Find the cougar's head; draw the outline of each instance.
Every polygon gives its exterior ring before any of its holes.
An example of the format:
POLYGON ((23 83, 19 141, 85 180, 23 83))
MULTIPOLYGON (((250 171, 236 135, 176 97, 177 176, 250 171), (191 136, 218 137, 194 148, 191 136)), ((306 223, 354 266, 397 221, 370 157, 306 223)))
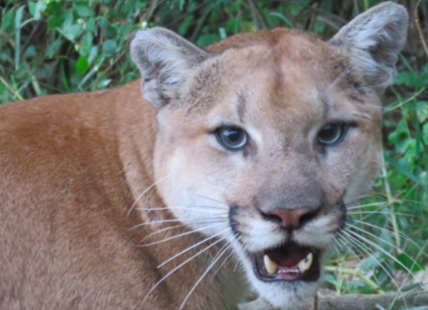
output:
POLYGON ((132 43, 132 55, 143 76, 143 95, 157 110, 158 132, 153 160, 158 190, 172 213, 186 225, 200 233, 227 241, 244 267, 251 285, 275 307, 294 309, 301 300, 313 295, 321 274, 323 257, 346 222, 346 203, 358 199, 370 186, 378 171, 380 159, 381 107, 379 96, 393 81, 397 57, 405 42, 408 16, 404 8, 392 3, 384 3, 359 16, 343 28, 327 43, 310 34, 294 30, 282 29, 232 37, 206 52, 166 29, 155 28, 138 32, 132 43))

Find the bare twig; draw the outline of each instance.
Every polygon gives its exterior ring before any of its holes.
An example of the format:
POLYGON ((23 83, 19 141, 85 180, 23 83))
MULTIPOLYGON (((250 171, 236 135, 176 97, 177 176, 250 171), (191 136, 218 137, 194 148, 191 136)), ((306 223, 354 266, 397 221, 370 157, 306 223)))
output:
POLYGON ((1 81, 10 92, 12 94, 19 100, 23 100, 23 97, 16 91, 15 90, 12 86, 8 84, 6 80, 1 76, 0 77, 0 83, 1 81))
MULTIPOLYGON (((366 295, 348 295, 329 297, 321 297, 317 298, 316 310, 372 310, 385 309, 394 306, 394 309, 404 306, 409 307, 419 307, 428 305, 428 292, 422 292, 418 293, 411 293, 390 294, 366 295)), ((259 298, 249 303, 238 305, 239 310, 277 310, 270 307, 268 302, 261 298, 259 298)), ((308 300, 308 304, 300 304, 298 309, 313 309, 308 300)))
POLYGON ((421 0, 418 0, 416 4, 414 13, 415 17, 415 22, 418 33, 419 36, 425 52, 428 58, 428 47, 425 39, 423 33, 422 27, 421 27, 418 15, 418 11, 421 0))
POLYGON ((258 6, 256 2, 253 0, 249 0, 250 9, 256 26, 257 30, 266 29, 270 29, 269 24, 264 15, 264 14, 258 6))
POLYGON ((347 295, 336 297, 330 297, 320 298, 318 310, 371 310, 384 309, 389 308, 392 304, 396 310, 401 306, 414 307, 424 306, 428 305, 428 292, 424 292, 422 293, 416 293, 404 295, 406 293, 401 293, 397 296, 396 294, 364 295, 347 295))

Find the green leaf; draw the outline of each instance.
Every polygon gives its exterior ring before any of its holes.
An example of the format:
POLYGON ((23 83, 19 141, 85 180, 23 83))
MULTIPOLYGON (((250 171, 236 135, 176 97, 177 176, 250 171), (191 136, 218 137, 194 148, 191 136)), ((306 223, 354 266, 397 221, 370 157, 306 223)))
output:
POLYGON ((29 2, 28 6, 30 14, 33 16, 34 20, 40 20, 42 16, 43 11, 46 9, 46 5, 44 1, 39 1, 35 3, 33 2, 29 2))
POLYGON ((95 15, 95 14, 92 8, 89 7, 84 5, 77 5, 75 8, 75 12, 76 12, 78 16, 83 17, 90 17, 95 15))
POLYGON ((215 42, 219 41, 219 36, 215 34, 206 34, 200 36, 197 42, 197 45, 202 46, 207 46, 212 44, 215 42))
POLYGON ((412 72, 402 72, 397 75, 395 83, 398 85, 403 85, 415 88, 426 87, 428 84, 428 74, 420 74, 412 72))
POLYGON ((88 71, 90 66, 89 65, 88 59, 85 57, 80 56, 76 64, 76 69, 79 73, 83 74, 87 72, 88 71))
POLYGON ((90 64, 93 64, 96 59, 96 58, 98 54, 98 46, 92 46, 92 47, 89 54, 88 60, 90 64))
POLYGON ((69 27, 75 22, 73 12, 72 10, 66 10, 63 15, 64 17, 64 21, 62 27, 63 30, 65 30, 69 27))
POLYGON ((423 138, 426 144, 428 144, 428 123, 427 123, 423 125, 423 129, 422 132, 423 138))
POLYGON ((98 85, 98 87, 104 89, 102 88, 106 88, 111 82, 111 79, 104 79, 106 80, 102 80, 98 85))
POLYGON ((63 24, 64 20, 64 17, 60 14, 52 14, 48 19, 48 29, 51 30, 55 30, 53 29, 58 28, 63 24))
POLYGON ((416 103, 416 109, 417 117, 420 123, 424 123, 427 119, 428 121, 428 102, 426 101, 421 101, 416 103))
POLYGON ((100 28, 105 29, 107 26, 108 28, 109 23, 108 19, 106 17, 102 17, 99 22, 99 27, 102 27, 100 28))
POLYGON ((194 17, 195 16, 191 15, 187 17, 180 23, 178 30, 178 34, 185 36, 188 30, 191 26, 194 21, 194 17))
POLYGON ((33 16, 35 15, 36 7, 37 3, 33 2, 30 1, 28 4, 29 13, 33 16))
POLYGON ((256 26, 252 23, 248 22, 242 22, 240 25, 241 30, 244 32, 255 32, 257 30, 256 26))
POLYGON ((68 40, 74 42, 76 38, 78 38, 83 32, 83 31, 82 27, 78 24, 74 24, 70 26, 65 28, 64 30, 64 34, 68 40))
POLYGON ((395 268, 398 270, 405 271, 409 270, 413 273, 418 272, 424 270, 424 267, 408 255, 405 253, 401 253, 396 257, 397 261, 395 263, 395 268))
POLYGON ((35 10, 34 19, 37 21, 42 19, 42 14, 46 8, 46 5, 44 1, 38 1, 36 5, 35 10))
POLYGON ((80 46, 79 52, 81 56, 88 56, 93 45, 93 35, 90 33, 85 33, 81 41, 80 46))
POLYGON ((329 273, 325 273, 323 277, 323 282, 330 284, 334 286, 339 286, 340 284, 339 282, 334 275, 329 273))
POLYGON ((220 27, 219 30, 219 34, 221 39, 223 40, 227 38, 227 34, 225 29, 224 27, 220 27))
POLYGON ((117 37, 118 32, 117 27, 116 25, 112 26, 108 26, 105 30, 105 31, 107 38, 108 38, 112 39, 117 37))
POLYGON ((63 39, 57 39, 49 45, 46 51, 46 55, 48 59, 57 57, 60 52, 60 49, 64 41, 63 39))
POLYGON ((103 45, 102 50, 104 55, 107 56, 111 56, 115 54, 117 50, 117 45, 115 40, 109 39, 111 40, 106 40, 103 45))
POLYGON ((19 33, 21 26, 21 24, 24 13, 24 6, 22 6, 16 11, 15 20, 15 28, 19 33))
POLYGON ((185 0, 179 0, 179 10, 182 11, 183 11, 185 3, 185 0))
POLYGON ((45 1, 46 7, 44 13, 48 15, 59 14, 61 14, 63 10, 64 6, 62 5, 61 0, 51 0, 49 1, 45 1))
POLYGON ((9 10, 3 14, 1 22, 1 29, 7 32, 11 32, 12 31, 14 27, 15 11, 16 10, 9 10))
POLYGON ((367 272, 374 269, 382 265, 383 260, 379 254, 374 254, 369 256, 368 256, 364 259, 361 262, 361 264, 360 269, 365 272, 367 272))
POLYGON ((95 18, 88 18, 86 21, 86 31, 87 31, 95 35, 97 34, 97 27, 96 23, 95 18))

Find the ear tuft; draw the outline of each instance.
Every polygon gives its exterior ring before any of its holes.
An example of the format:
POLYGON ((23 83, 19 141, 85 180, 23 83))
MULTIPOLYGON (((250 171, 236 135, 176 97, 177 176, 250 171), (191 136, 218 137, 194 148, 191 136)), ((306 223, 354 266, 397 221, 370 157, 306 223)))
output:
POLYGON ((209 54, 173 32, 164 28, 157 27, 137 32, 131 43, 131 55, 134 62, 139 69, 143 80, 143 94, 145 99, 152 103, 155 108, 159 109, 170 102, 171 100, 179 97, 181 89, 193 68, 210 56, 209 54))
POLYGON ((408 14, 406 10, 403 6, 390 2, 385 2, 374 7, 357 17, 341 29, 330 41, 330 45, 343 49, 350 55, 353 66, 362 73, 367 83, 378 92, 382 93, 385 88, 393 83, 396 73, 395 66, 398 56, 406 41, 408 24, 408 14))

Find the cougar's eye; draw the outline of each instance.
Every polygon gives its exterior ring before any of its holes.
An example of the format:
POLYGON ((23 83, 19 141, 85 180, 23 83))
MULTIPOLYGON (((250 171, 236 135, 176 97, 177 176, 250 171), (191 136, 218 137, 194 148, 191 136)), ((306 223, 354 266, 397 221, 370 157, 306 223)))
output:
POLYGON ((238 151, 243 149, 248 143, 248 137, 246 132, 242 129, 235 127, 221 127, 216 132, 216 136, 219 143, 226 149, 230 151, 238 151))
POLYGON ((330 123, 326 125, 319 131, 318 136, 317 138, 319 143, 325 146, 333 146, 341 141, 346 131, 346 126, 342 123, 338 122, 336 123, 330 123))

